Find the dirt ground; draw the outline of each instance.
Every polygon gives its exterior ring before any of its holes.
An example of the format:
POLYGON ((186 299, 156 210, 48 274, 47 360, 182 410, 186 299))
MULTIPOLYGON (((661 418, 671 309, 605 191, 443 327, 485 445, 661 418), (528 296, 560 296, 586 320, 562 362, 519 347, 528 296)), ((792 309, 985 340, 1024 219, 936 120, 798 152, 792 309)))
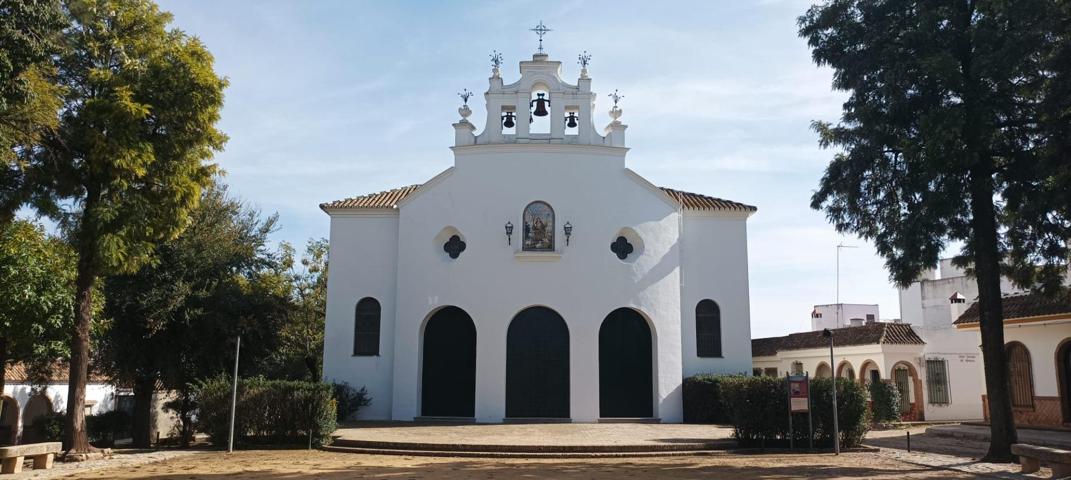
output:
POLYGON ((823 479, 831 478, 854 479, 977 478, 973 475, 910 464, 871 453, 848 453, 836 457, 830 454, 806 455, 751 455, 723 454, 701 457, 684 457, 544 460, 441 458, 367 455, 296 450, 260 450, 233 453, 208 452, 148 464, 74 474, 62 478, 99 479, 148 479, 177 480, 282 478, 291 479, 347 479, 351 478, 492 479, 521 478, 591 479, 660 478, 691 479, 767 479, 800 478, 823 479))

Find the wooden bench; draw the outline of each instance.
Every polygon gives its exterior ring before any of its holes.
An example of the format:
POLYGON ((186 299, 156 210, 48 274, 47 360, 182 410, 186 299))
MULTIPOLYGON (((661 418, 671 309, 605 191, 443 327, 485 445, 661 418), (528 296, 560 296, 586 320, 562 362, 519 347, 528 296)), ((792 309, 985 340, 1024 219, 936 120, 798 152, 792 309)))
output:
POLYGON ((62 445, 59 441, 11 446, 0 447, 0 474, 11 474, 21 472, 25 456, 33 459, 33 469, 52 469, 54 456, 62 451, 62 445))
POLYGON ((1025 444, 1013 444, 1011 448, 1013 454, 1020 457, 1021 473, 1025 474, 1037 472, 1040 469, 1041 461, 1052 468, 1052 479, 1071 477, 1071 451, 1025 444))

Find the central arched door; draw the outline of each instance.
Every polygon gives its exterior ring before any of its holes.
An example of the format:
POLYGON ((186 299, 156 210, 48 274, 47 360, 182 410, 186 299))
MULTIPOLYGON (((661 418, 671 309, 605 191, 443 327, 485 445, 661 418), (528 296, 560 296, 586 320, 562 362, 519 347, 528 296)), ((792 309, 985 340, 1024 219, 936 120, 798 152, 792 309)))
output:
POLYGON ((652 336, 646 320, 637 312, 628 308, 620 308, 610 313, 604 320, 599 332, 599 394, 600 416, 604 418, 645 418, 653 416, 653 373, 652 336))
POLYGON ((457 307, 449 306, 436 312, 428 321, 424 330, 423 344, 421 414, 427 417, 474 417, 476 365, 476 329, 470 316, 463 310, 457 307))
POLYGON ((507 334, 506 371, 506 418, 569 418, 569 333, 564 319, 554 310, 544 307, 530 307, 518 313, 510 323, 507 334))

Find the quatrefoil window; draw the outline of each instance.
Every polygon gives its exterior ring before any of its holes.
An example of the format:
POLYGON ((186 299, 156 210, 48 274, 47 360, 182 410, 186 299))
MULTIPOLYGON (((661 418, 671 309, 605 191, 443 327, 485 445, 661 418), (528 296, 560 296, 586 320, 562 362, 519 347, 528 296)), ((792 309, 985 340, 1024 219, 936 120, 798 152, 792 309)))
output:
POLYGON ((453 259, 457 259, 466 248, 466 242, 462 241, 458 235, 452 235, 443 247, 444 251, 453 259))
POLYGON ((619 236, 610 246, 610 250, 621 260, 625 260, 634 250, 633 245, 623 236, 619 236))

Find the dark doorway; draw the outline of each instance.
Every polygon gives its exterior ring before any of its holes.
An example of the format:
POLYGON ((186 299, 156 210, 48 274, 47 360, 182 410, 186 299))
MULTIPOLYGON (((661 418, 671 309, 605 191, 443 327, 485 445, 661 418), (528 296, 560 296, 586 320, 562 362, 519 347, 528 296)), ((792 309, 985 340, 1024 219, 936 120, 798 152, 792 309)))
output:
POLYGON ((449 306, 438 311, 429 319, 424 329, 422 375, 422 415, 428 417, 474 417, 476 362, 476 329, 470 316, 460 308, 449 306))
POLYGON ((599 368, 600 416, 604 418, 647 418, 653 416, 653 398, 652 342, 650 329, 646 321, 638 312, 628 308, 620 308, 609 314, 602 323, 599 334, 599 368))
POLYGON ((1057 350, 1057 371, 1062 413, 1064 423, 1071 423, 1071 338, 1064 340, 1057 350))
POLYGON ((569 333, 565 321, 557 312, 545 307, 531 307, 518 313, 509 325, 507 336, 506 373, 506 418, 569 418, 569 333))

